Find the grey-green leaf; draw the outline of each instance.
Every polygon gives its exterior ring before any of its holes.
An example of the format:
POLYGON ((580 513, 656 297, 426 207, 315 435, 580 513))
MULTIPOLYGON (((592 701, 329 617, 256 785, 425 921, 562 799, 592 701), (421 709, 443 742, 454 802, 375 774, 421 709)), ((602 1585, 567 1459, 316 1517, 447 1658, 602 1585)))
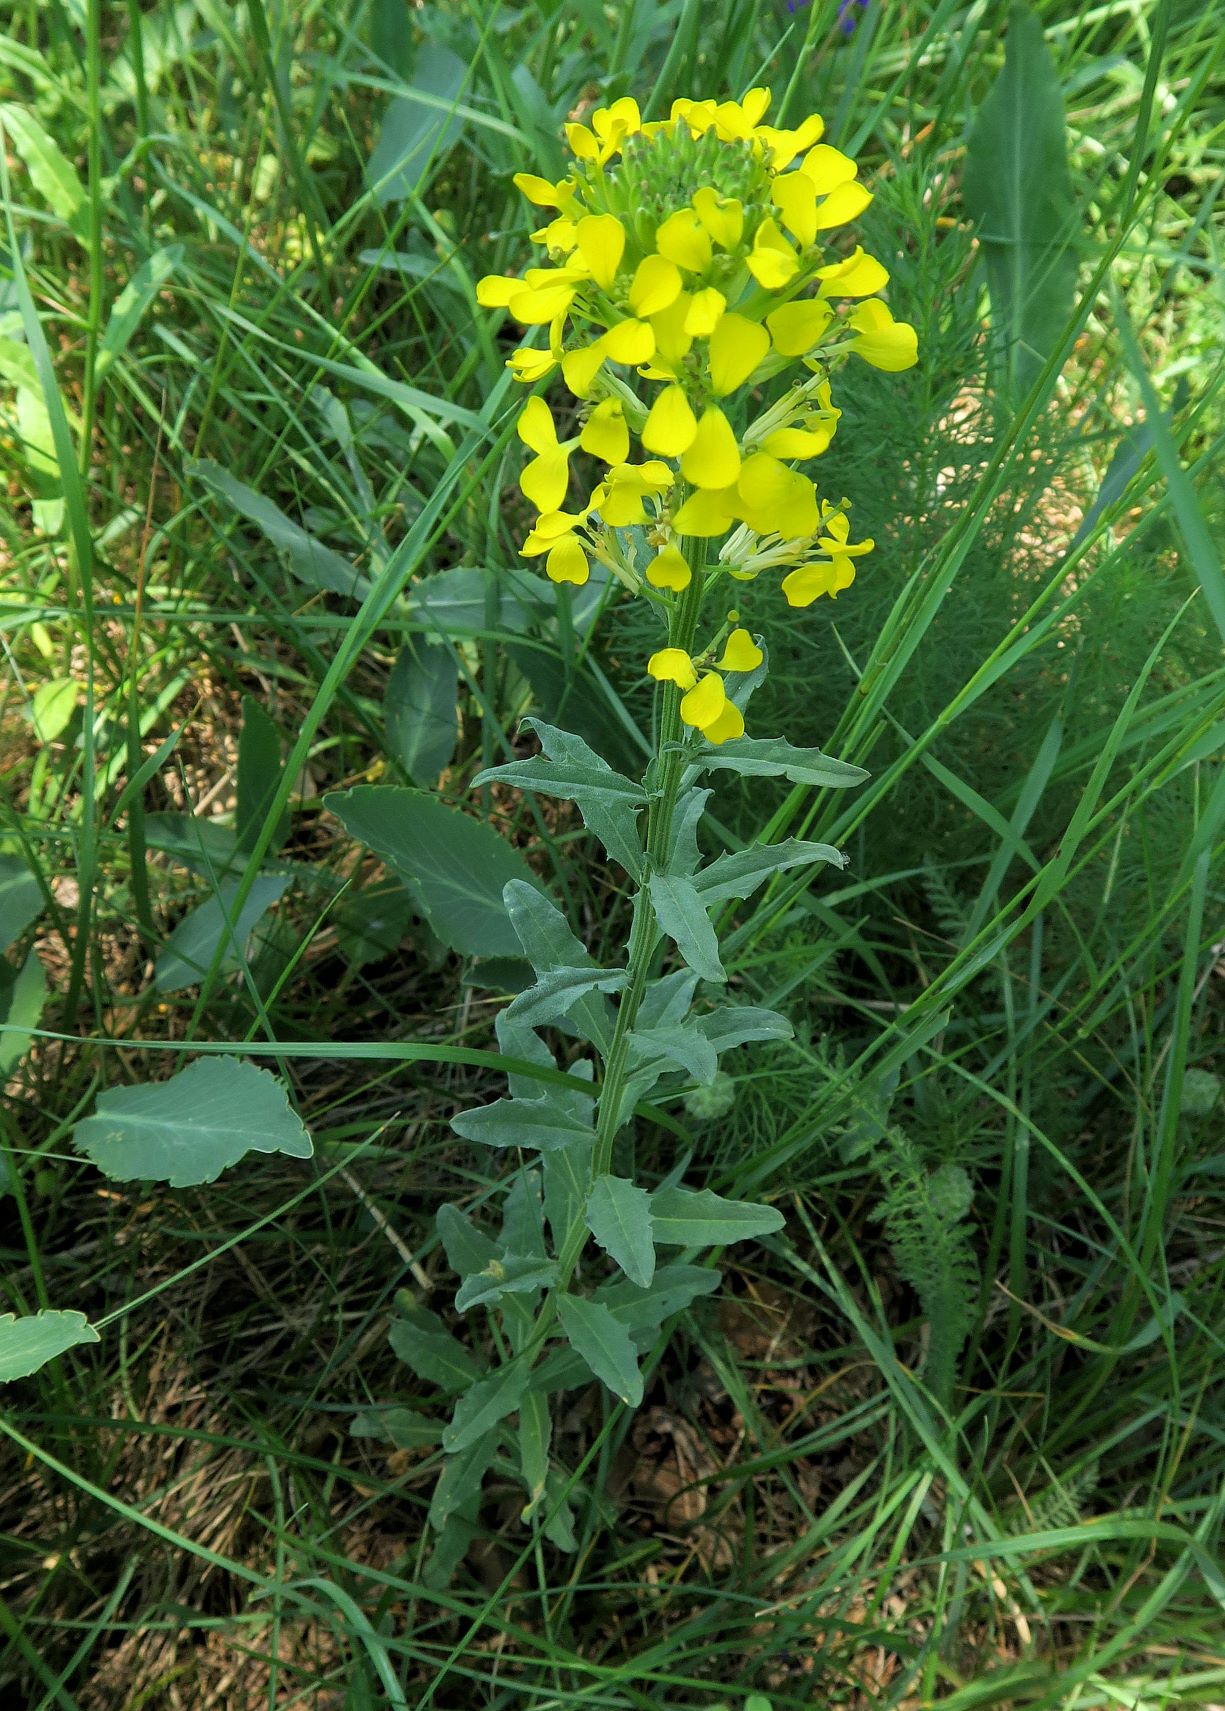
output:
POLYGON ((90 231, 90 212, 85 190, 75 168, 31 111, 15 102, 0 103, 0 128, 6 135, 14 152, 22 161, 35 188, 51 210, 83 242, 88 242, 90 231))
POLYGON ((445 1392, 464 1390, 480 1377, 482 1369, 468 1349, 447 1331, 437 1314, 401 1295, 397 1300, 397 1315, 389 1327, 388 1339, 395 1354, 420 1378, 445 1392))
POLYGON ((45 907, 43 893, 35 876, 21 857, 0 853, 0 951, 7 949, 38 916, 45 907))
POLYGON ((441 43, 427 41, 418 53, 411 85, 390 99, 367 170, 367 181, 378 205, 413 199, 423 191, 442 155, 456 140, 464 119, 455 109, 469 70, 464 61, 441 43))
POLYGON ((559 1020, 573 1010, 576 1002, 595 992, 610 992, 624 988, 629 981, 625 970, 607 970, 592 966, 578 967, 557 967, 543 974, 533 986, 517 996, 507 1008, 507 1015, 515 1022, 535 1027, 559 1020))
POLYGON ((744 850, 721 855, 694 876, 694 882, 700 897, 707 906, 720 901, 747 898, 772 873, 815 862, 826 862, 841 868, 846 867, 846 858, 832 845, 787 838, 777 844, 752 846, 744 850))
POLYGON ((443 1432, 442 1447, 449 1455, 461 1452, 517 1409, 528 1385, 530 1370, 524 1362, 511 1362, 470 1387, 456 1403, 451 1420, 443 1432))
POLYGON ((450 1266, 462 1279, 487 1267, 496 1257, 498 1250, 491 1238, 477 1227, 469 1216, 454 1204, 444 1203, 439 1208, 435 1219, 436 1227, 450 1266))
POLYGON ((746 776, 783 776, 793 783, 829 788, 844 788, 861 784, 869 775, 863 768, 829 757, 815 749, 800 749, 781 738, 750 738, 745 737, 699 751, 693 758, 697 764, 708 770, 730 770, 746 776))
POLYGON ((32 1375, 47 1363, 72 1347, 100 1341, 99 1334, 79 1311, 44 1310, 32 1315, 18 1316, 10 1313, 0 1314, 0 1384, 32 1375))
POLYGON ((493 1148, 532 1147, 542 1151, 559 1149, 591 1137, 591 1125, 568 1110, 551 1092, 540 1098, 529 1100, 518 1098, 504 1099, 455 1115, 451 1120, 452 1130, 463 1138, 493 1148))
MULTIPOLYGON (((236 789, 235 827, 238 851, 249 852, 257 841, 269 808, 281 781, 282 761, 281 739, 277 727, 263 706, 252 696, 244 695, 242 702, 242 721, 239 738, 236 789)), ((288 811, 283 808, 272 834, 269 851, 277 850, 288 835, 290 823, 288 811)))
MULTIPOLYGON (((516 880, 507 884, 503 893, 504 905, 517 941, 516 949, 521 948, 539 978, 557 968, 591 968, 595 966, 586 949, 572 932, 556 905, 536 888, 516 880)), ((606 1054, 613 1028, 612 1008, 606 997, 596 990, 578 998, 568 1013, 569 1019, 581 1036, 596 1045, 602 1054, 606 1054)))
POLYGON ((650 1197, 656 1243, 688 1247, 717 1246, 776 1232, 786 1221, 777 1209, 761 1204, 728 1200, 709 1190, 690 1190, 675 1187, 658 1190, 650 1197))
POLYGON ((630 1035, 630 1051, 633 1056, 646 1060, 652 1057, 663 1058, 669 1064, 681 1069, 700 1085, 710 1084, 717 1072, 717 1051, 700 1024, 696 1019, 687 1022, 637 1030, 630 1035))
POLYGON ((429 1521, 432 1528, 440 1531, 451 1517, 462 1511, 475 1511, 484 1477, 496 1454, 499 1434, 495 1428, 471 1444, 463 1451, 445 1461, 432 1495, 429 1511, 429 1521))
POLYGON ((175 243, 157 250, 137 268, 113 302, 100 345, 97 362, 97 378, 101 379, 111 365, 127 346, 148 308, 182 262, 185 252, 184 244, 175 243))
POLYGON ((642 1287, 649 1287, 655 1272, 655 1252, 652 1234, 650 1194, 628 1179, 605 1174, 596 1180, 589 1195, 585 1214, 587 1225, 598 1244, 605 1250, 632 1282, 642 1287))
POLYGON ((572 1347, 594 1375, 628 1406, 636 1407, 643 1399, 643 1382, 639 1369, 636 1349, 628 1331, 606 1307, 587 1298, 562 1293, 557 1301, 559 1315, 564 1332, 572 1347))
POLYGON ((237 1057, 211 1056, 199 1060, 164 1082, 111 1089, 99 1094, 95 1114, 75 1125, 73 1144, 105 1174, 119 1181, 160 1180, 178 1188, 212 1181, 251 1151, 309 1159, 312 1153, 311 1139, 290 1104, 284 1088, 272 1073, 237 1057))
POLYGON ((749 1042, 793 1038, 794 1030, 789 1020, 778 1013, 765 1008, 750 1006, 726 1006, 694 1019, 696 1023, 717 1054, 749 1042))
POLYGON ((506 1295, 529 1293, 549 1286, 556 1280, 557 1268, 555 1262, 539 1260, 536 1256, 503 1251, 481 1270, 468 1276, 455 1297, 456 1309, 463 1312, 474 1306, 495 1301, 506 1295))
POLYGON ((1027 6, 1015 5, 1010 13, 1003 69, 980 107, 967 142, 962 186, 966 207, 975 221, 986 265, 994 328, 1003 347, 1007 390, 1015 400, 1026 393, 1065 330, 1075 298, 1077 262, 1073 245, 1076 223, 1061 84, 1037 15, 1027 6))
MULTIPOLYGON (((0 1072, 8 1073, 30 1047, 31 1031, 38 1024, 47 995, 47 987, 42 963, 35 951, 31 949, 21 969, 9 982, 5 981, 0 988, 0 1072), (8 987, 7 1006, 3 1008, 3 985, 8 987)), ((2 966, 7 973, 7 963, 2 966)))
POLYGON ((443 769, 452 762, 458 737, 457 693, 458 689, 458 668, 453 648, 438 642, 412 637, 403 645, 387 682, 383 707, 389 751, 415 784, 424 789, 435 786, 443 769))
POLYGON ((422 792, 401 788, 363 786, 324 797, 325 804, 342 822, 351 835, 365 843, 392 868, 415 897, 437 936, 460 955, 516 955, 521 947, 503 901, 503 888, 513 880, 534 891, 538 884, 523 858, 491 828, 422 792))
POLYGON ((544 752, 539 756, 488 769, 473 779, 474 788, 493 779, 574 801, 587 828, 600 840, 608 854, 636 878, 641 873, 642 849, 635 816, 647 800, 642 787, 614 770, 582 738, 535 719, 526 719, 523 723, 537 732, 544 752))
POLYGON ((714 982, 725 982, 727 976, 719 957, 717 935, 692 880, 674 874, 653 874, 648 883, 650 899, 660 928, 674 940, 683 959, 702 979, 714 982))
POLYGON ((258 873, 237 915, 233 907, 240 883, 237 879, 223 882, 217 894, 193 910, 178 923, 155 959, 155 985, 159 991, 175 991, 202 981, 221 947, 221 970, 229 972, 241 967, 248 939, 259 920, 286 891, 292 876, 281 873, 258 873))
POLYGON ((399 1449, 431 1448, 441 1442, 442 1424, 414 1410, 401 1406, 386 1407, 374 1407, 359 1411, 350 1423, 349 1431, 352 1437, 373 1439, 390 1444, 399 1449))

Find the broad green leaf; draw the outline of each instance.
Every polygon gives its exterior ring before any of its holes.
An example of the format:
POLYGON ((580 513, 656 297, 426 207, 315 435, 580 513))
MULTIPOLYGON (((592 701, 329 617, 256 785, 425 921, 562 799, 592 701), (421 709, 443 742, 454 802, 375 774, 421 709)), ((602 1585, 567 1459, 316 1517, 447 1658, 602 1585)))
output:
POLYGON ((613 770, 582 738, 530 717, 522 722, 537 732, 543 752, 540 756, 488 769, 473 779, 474 788, 495 779, 505 783, 574 801, 586 827, 598 838, 611 858, 637 878, 642 870, 642 847, 635 816, 647 801, 643 787, 613 770))
POLYGON ((476 1514, 482 1483, 497 1451, 499 1434, 496 1428, 471 1444, 462 1452, 446 1459, 433 1491, 429 1511, 429 1521, 432 1528, 440 1531, 452 1517, 464 1510, 476 1514))
POLYGON ((551 1092, 537 1099, 501 1099, 489 1105, 457 1114, 451 1120, 452 1130, 463 1138, 492 1148, 531 1147, 544 1151, 566 1147, 593 1134, 589 1123, 576 1118, 551 1092))
POLYGON ((390 1444, 398 1449, 431 1448, 441 1442, 442 1424, 414 1410, 401 1406, 386 1407, 374 1407, 357 1412, 350 1424, 350 1435, 355 1438, 367 1438, 390 1444))
POLYGON ((1064 333, 1074 304, 1077 266, 1073 242, 1076 225, 1062 91, 1058 74, 1045 42, 1042 22, 1028 6, 1014 4, 1009 17, 1003 69, 980 108, 967 140, 962 190, 969 215, 978 223, 978 238, 986 265, 994 328, 1004 348, 1008 391, 1015 400, 1025 394, 1064 333))
POLYGON ((819 861, 829 863, 843 869, 847 860, 834 846, 796 839, 786 839, 776 844, 754 846, 718 857, 694 876, 694 884, 705 906, 729 899, 746 899, 772 873, 819 861))
POLYGON ((744 737, 699 751, 693 756, 695 763, 708 770, 715 769, 729 770, 748 776, 783 776, 793 783, 829 788, 845 788, 862 783, 869 775, 864 769, 826 756, 816 749, 798 749, 782 738, 750 738, 744 737))
POLYGON ((416 785, 426 790, 436 785, 443 770, 453 760, 458 737, 458 668, 454 651, 448 646, 417 637, 405 641, 389 677, 382 705, 389 752, 416 785))
POLYGON ((241 968, 248 939, 260 919, 288 888, 291 876, 287 874, 258 873, 237 916, 232 908, 241 882, 236 879, 223 882, 218 894, 197 907, 176 925, 159 953, 155 965, 155 986, 162 992, 175 991, 202 981, 219 947, 225 946, 220 967, 226 972, 241 968))
POLYGON ((395 1354, 420 1378, 445 1392, 464 1390, 481 1376, 481 1366, 467 1348, 445 1328, 438 1316, 402 1292, 397 1298, 397 1315, 389 1326, 388 1339, 395 1354))
POLYGON ((455 1298, 456 1309, 463 1313, 473 1306, 494 1302, 508 1295, 527 1293, 550 1286, 556 1280, 557 1268, 554 1262, 540 1260, 534 1256, 504 1251, 479 1271, 468 1275, 455 1298))
POLYGON ((619 1280, 600 1287, 596 1296, 632 1334, 643 1332, 654 1333, 664 1321, 687 1307, 698 1298, 714 1292, 719 1286, 721 1275, 715 1268, 678 1263, 657 1266, 652 1283, 647 1289, 619 1280))
POLYGON ((251 1151, 310 1158, 312 1142, 275 1075, 237 1057, 211 1056, 199 1060, 164 1082, 109 1089, 98 1096, 95 1115, 75 1125, 73 1144, 105 1174, 119 1181, 158 1180, 180 1188, 212 1181, 251 1151))
POLYGON ((664 867, 667 872, 688 877, 693 875, 701 856, 697 832, 712 790, 691 788, 682 794, 675 808, 664 867))
POLYGON ((448 947, 463 955, 515 955, 521 944, 503 902, 503 888, 512 880, 533 891, 539 886, 523 858, 490 827, 424 793, 404 788, 360 786, 348 791, 328 794, 323 801, 351 833, 391 866, 416 899, 434 932, 448 947))
MULTIPOLYGON (((507 885, 503 893, 504 905, 517 941, 516 949, 521 948, 539 978, 556 968, 591 968, 595 966, 587 950, 572 932, 555 904, 535 887, 517 880, 507 885)), ((595 1045, 605 1056, 612 1036, 613 1016, 607 997, 597 992, 591 992, 578 998, 568 1013, 569 1019, 582 1037, 595 1045)))
POLYGON ((206 817, 188 814, 155 812, 146 816, 144 830, 147 847, 171 856, 202 877, 212 880, 222 877, 238 860, 237 839, 233 828, 206 817))
POLYGON ((411 86, 390 99, 366 173, 367 181, 378 205, 412 200, 423 193, 444 152, 453 144, 463 126, 463 116, 454 109, 470 71, 466 63, 441 44, 427 40, 416 60, 411 86))
POLYGON ((364 600, 374 584, 339 553, 317 541, 269 500, 220 466, 208 460, 198 460, 188 466, 188 473, 207 487, 241 516, 256 526, 271 544, 281 552, 291 573, 309 588, 337 593, 356 601, 364 600))
POLYGON ((686 1023, 666 1024, 655 1028, 637 1029, 630 1036, 630 1055, 641 1058, 657 1057, 682 1070, 701 1085, 710 1084, 717 1072, 717 1051, 696 1019, 686 1023))
POLYGON ((775 1208, 755 1203, 730 1201, 709 1190, 690 1190, 676 1187, 657 1190, 650 1196, 656 1243, 689 1247, 718 1246, 775 1232, 783 1226, 785 1219, 775 1208))
POLYGON ((87 243, 90 233, 90 213, 85 190, 74 167, 35 116, 26 108, 12 102, 0 103, 0 129, 5 133, 15 154, 21 159, 38 194, 57 217, 64 222, 78 239, 87 243))
POLYGON ((691 969, 679 968, 649 983, 638 1012, 638 1029, 643 1030, 668 1026, 681 1022, 688 1014, 699 978, 691 969))
POLYGON ((789 1020, 778 1013, 768 1009, 750 1006, 727 1006, 696 1018, 695 1023, 718 1053, 749 1042, 793 1038, 794 1030, 789 1020))
POLYGON ((643 1400, 643 1381, 638 1367, 637 1352, 628 1331, 607 1308, 590 1299, 562 1293, 557 1299, 557 1307, 563 1330, 572 1347, 596 1377, 627 1405, 635 1407, 643 1400))
POLYGON ((512 1021, 535 1027, 554 1022, 571 1013, 577 1001, 595 992, 610 992, 623 989, 628 983, 628 976, 625 970, 607 970, 592 966, 578 967, 559 967, 542 974, 536 983, 515 998, 506 1009, 512 1021))
POLYGON ((470 1217, 454 1204, 445 1203, 438 1208, 435 1220, 437 1230, 452 1270, 462 1278, 479 1271, 497 1257, 498 1248, 489 1236, 478 1228, 470 1217))
POLYGON ((503 1419, 517 1409, 528 1386, 530 1370, 525 1362, 512 1362, 471 1385, 456 1403, 451 1420, 443 1431, 442 1448, 449 1454, 459 1453, 493 1429, 503 1419))
POLYGON ((606 1175, 598 1178, 591 1188, 586 1210, 586 1223, 597 1243, 604 1249, 633 1283, 645 1288, 651 1284, 655 1270, 655 1253, 652 1235, 651 1197, 646 1191, 628 1179, 606 1175))
POLYGON ((43 893, 38 881, 23 859, 17 856, 0 854, 0 951, 7 949, 42 912, 45 906, 43 893))
POLYGON ((34 736, 40 744, 53 742, 62 734, 71 721, 76 709, 80 694, 79 685, 72 679, 55 678, 40 684, 32 698, 30 713, 34 736))
POLYGON ((544 1153, 540 1161, 544 1190, 544 1205, 556 1252, 560 1252, 571 1230, 581 1215, 586 1195, 594 1147, 594 1135, 585 1141, 559 1150, 544 1153))
POLYGON ((397 879, 390 878, 367 885, 360 891, 346 891, 331 918, 336 931, 337 948, 352 966, 358 967, 387 958, 395 953, 408 933, 417 914, 415 899, 397 879))
MULTIPOLYGON (((517 1058, 556 1070, 557 1065, 553 1054, 533 1029, 508 1017, 507 1010, 503 1009, 495 1016, 495 1029, 499 1050, 506 1057, 517 1058)), ((532 1077, 507 1071, 507 1079, 511 1097, 517 1099, 534 1099, 540 1096, 541 1088, 540 1082, 532 1077)))
MULTIPOLYGON (((281 781, 282 763, 281 739, 277 727, 262 705, 252 696, 244 695, 242 702, 242 721, 239 738, 236 789, 235 827, 238 851, 248 853, 257 841, 269 808, 281 781)), ((269 852, 278 849, 290 832, 290 817, 287 809, 282 811, 269 846, 269 852)))
POLYGON ((136 271, 113 302, 99 348, 96 377, 101 378, 127 346, 148 308, 183 261, 185 249, 182 244, 174 243, 154 252, 136 271))
POLYGON ((100 1342, 99 1334, 79 1311, 43 1310, 31 1315, 17 1316, 11 1313, 0 1314, 0 1384, 30 1376, 50 1361, 74 1346, 100 1342))
POLYGON ((727 975, 720 960, 717 935, 692 880, 674 874, 653 874, 648 881, 649 894, 656 918, 662 931, 672 938, 685 962, 705 981, 726 982, 727 975))
POLYGON ((0 1005, 0 1072, 7 1073, 19 1060, 30 1045, 30 1031, 38 1025, 47 995, 47 988, 43 967, 36 953, 31 949, 22 968, 8 984, 7 1005, 0 1005))

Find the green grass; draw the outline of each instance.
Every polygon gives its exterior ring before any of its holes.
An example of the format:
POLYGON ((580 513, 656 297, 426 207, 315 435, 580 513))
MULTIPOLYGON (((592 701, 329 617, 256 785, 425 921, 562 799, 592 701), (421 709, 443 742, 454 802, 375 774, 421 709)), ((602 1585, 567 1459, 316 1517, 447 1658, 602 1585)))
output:
MULTIPOLYGON (((118 5, 9 7, 0 81, 56 142, 79 183, 33 180, 8 139, 0 307, 4 679, 0 688, 0 853, 25 857, 44 893, 8 958, 35 949, 52 995, 0 1107, 9 1191, 0 1208, 7 1310, 79 1306, 104 1338, 5 1392, 0 1688, 29 1707, 739 1707, 759 1691, 775 1706, 1178 1707, 1223 1701, 1221 1111, 1201 1073, 1220 1075, 1225 584, 1220 577, 1222 58, 1209 8, 1039 6, 1066 100, 1080 292, 1029 395, 1005 402, 961 188, 967 128, 1002 65, 1003 6, 872 6, 844 39, 829 5, 540 6, 118 5), (780 1203, 788 1219, 658 1351, 642 1416, 579 1406, 557 1428, 578 1501, 579 1551, 566 1558, 518 1525, 509 1481, 448 1585, 423 1527, 434 1464, 348 1434, 355 1410, 409 1394, 384 1335, 395 1291, 435 1274, 434 1209, 489 1192, 483 1164, 445 1128, 452 1111, 495 1087, 491 997, 402 909, 382 947, 353 951, 378 880, 319 802, 326 790, 399 774, 382 707, 419 578, 458 565, 513 571, 521 529, 503 333, 473 304, 472 281, 523 256, 512 169, 559 170, 561 121, 591 95, 736 92, 763 76, 795 116, 815 107, 879 183, 863 236, 892 265, 891 303, 920 328, 921 366, 902 377, 860 374, 823 472, 878 547, 841 599, 766 623, 772 667, 756 720, 872 769, 858 792, 722 788, 716 812, 728 844, 793 833, 841 844, 851 868, 810 886, 781 878, 725 922, 736 989, 795 1018, 797 1041, 742 1053, 731 1110, 710 1121, 680 1106, 639 1127, 637 1170, 656 1177, 692 1148, 691 1179, 780 1203), (205 1044, 247 1047, 284 1074, 317 1143, 316 1165, 252 1158, 205 1191, 111 1186, 71 1150, 70 1130, 104 1088, 163 1077, 205 1044), (208 863, 170 860, 155 815, 232 816, 244 695, 266 709, 289 759, 247 867, 251 881, 287 804, 294 877, 240 972, 160 992, 152 966, 178 919, 211 894, 208 863), (371 581, 364 605, 309 586, 206 468, 229 473, 371 581), (408 180, 369 185, 389 101, 420 91, 390 119, 423 127, 408 180)), ((446 796, 507 752, 522 713, 564 714, 615 762, 642 763, 641 617, 614 604, 576 654, 563 621, 510 636, 492 607, 453 632, 462 736, 446 796)), ((627 914, 575 823, 479 795, 475 802, 551 882, 597 954, 622 942, 627 914)))

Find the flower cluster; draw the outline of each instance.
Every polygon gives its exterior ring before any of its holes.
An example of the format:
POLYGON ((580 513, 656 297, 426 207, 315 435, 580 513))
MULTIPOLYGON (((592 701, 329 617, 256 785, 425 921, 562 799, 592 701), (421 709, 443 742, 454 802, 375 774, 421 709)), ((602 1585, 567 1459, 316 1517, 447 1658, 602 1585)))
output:
MULTIPOLYGON (((565 409, 574 431, 564 439, 543 396, 531 396, 519 416, 518 432, 531 455, 519 484, 539 514, 521 550, 542 558, 553 581, 583 584, 593 557, 671 614, 696 575, 705 590, 721 575, 743 582, 780 570, 782 596, 795 608, 847 588, 872 541, 852 542, 847 500, 821 499, 813 479, 799 467, 824 453, 839 424, 828 377, 851 353, 884 370, 904 370, 916 361, 915 330, 894 318, 879 296, 888 272, 861 248, 830 254, 827 236, 857 218, 872 200, 852 159, 821 141, 823 121, 815 114, 791 130, 767 125, 769 91, 755 88, 739 102, 677 100, 667 121, 644 122, 633 99, 623 99, 566 128, 574 167, 559 183, 520 172, 514 181, 527 198, 552 216, 532 237, 548 258, 519 277, 487 276, 476 287, 481 305, 506 308, 523 326, 547 328, 547 344, 520 348, 509 359, 515 378, 530 385, 558 376, 576 402, 565 409), (591 490, 575 504, 574 453, 586 453, 604 468, 591 490), (645 529, 646 563, 622 530, 645 529)), ((724 690, 721 672, 753 669, 762 655, 738 619, 703 650, 671 645, 651 657, 650 675, 680 687, 682 720, 716 743, 741 734, 744 722, 724 690)))

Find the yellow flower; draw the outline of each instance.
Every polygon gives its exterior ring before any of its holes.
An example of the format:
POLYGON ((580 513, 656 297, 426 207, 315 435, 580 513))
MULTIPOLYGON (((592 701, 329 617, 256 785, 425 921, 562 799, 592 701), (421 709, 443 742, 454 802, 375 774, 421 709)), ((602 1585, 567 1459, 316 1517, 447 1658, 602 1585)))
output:
POLYGON ((787 303, 769 313, 766 318, 766 324, 775 349, 781 356, 792 357, 804 355, 819 341, 833 318, 833 312, 828 303, 820 298, 808 298, 787 303))
POLYGON ((718 715, 702 729, 702 734, 706 741, 716 746, 744 735, 745 723, 742 712, 731 699, 725 699, 723 706, 718 715))
POLYGON ((727 312, 721 316, 710 337, 708 352, 709 375, 712 391, 720 398, 736 390, 747 381, 768 352, 771 338, 762 326, 737 313, 727 312))
POLYGON ((629 289, 628 299, 635 316, 649 318, 668 308, 676 299, 682 288, 682 276, 676 264, 662 255, 651 254, 644 257, 638 265, 629 289))
POLYGON ((683 271, 696 273, 704 271, 710 265, 713 253, 710 235, 698 215, 691 209, 681 209, 670 216, 657 229, 655 239, 657 252, 683 271))
POLYGON ((591 276, 599 286, 606 290, 612 286, 625 249, 626 233, 620 221, 609 213, 583 216, 575 226, 576 247, 591 276))
POLYGON ((878 260, 865 252, 861 246, 857 246, 852 254, 842 260, 817 269, 815 277, 821 281, 820 292, 821 297, 855 298, 871 296, 884 288, 890 278, 888 272, 878 260))
POLYGON ((568 178, 555 183, 533 174, 519 172, 514 175, 513 182, 525 197, 537 206, 550 207, 569 213, 577 207, 575 181, 568 178))
POLYGON ((589 509, 579 513, 557 511, 540 515, 525 539, 520 549, 520 556, 527 557, 540 556, 549 552, 563 536, 572 532, 587 521, 589 509))
POLYGON ((557 366, 558 358, 552 350, 527 347, 516 351, 507 359, 507 366, 511 369, 513 379, 530 384, 541 380, 557 366))
POLYGON ((682 698, 680 704, 680 715, 683 722, 690 726, 704 731, 716 722, 727 704, 727 697, 722 678, 714 671, 708 671, 682 698))
POLYGON ((723 489, 735 482, 740 471, 741 459, 736 437, 723 410, 716 405, 710 405, 697 423, 696 433, 680 460, 681 473, 693 486, 703 489, 723 489))
POLYGON ((735 489, 730 487, 721 491, 696 491, 685 500, 673 518, 672 525, 678 535, 700 538, 709 538, 725 533, 734 520, 735 489))
POLYGON ((799 270, 799 259, 793 247, 784 236, 773 219, 768 217, 760 223, 754 236, 753 247, 747 261, 748 269, 761 286, 770 290, 779 289, 789 284, 799 270))
POLYGON ((518 482, 526 497, 543 513, 558 511, 565 496, 569 481, 569 456, 577 441, 559 442, 551 413, 542 398, 532 397, 525 404, 517 424, 518 437, 537 454, 525 467, 518 482))
POLYGON ((624 527, 645 522, 647 518, 645 499, 660 497, 673 483, 675 477, 667 465, 657 460, 651 460, 639 465, 626 463, 611 467, 605 478, 592 495, 592 508, 598 510, 604 523, 611 527, 624 527))
POLYGON ((641 436, 643 446, 649 451, 665 456, 678 457, 688 449, 697 434, 697 420, 681 385, 673 384, 664 387, 657 396, 646 419, 641 436))
POLYGON ((598 457, 608 464, 623 464, 629 456, 629 433, 621 400, 610 398, 600 403, 588 419, 579 437, 579 444, 582 449, 598 457))
POLYGON ((655 334, 651 322, 628 317, 612 327, 605 333, 601 342, 603 350, 614 361, 631 365, 648 361, 655 352, 655 334))
POLYGON ((782 590, 789 605, 793 608, 805 608, 824 594, 836 599, 837 593, 850 586, 856 576, 852 558, 843 557, 832 561, 820 561, 802 565, 791 571, 782 581, 782 590))
POLYGON ((569 123, 564 127, 572 153, 580 160, 588 160, 602 166, 614 155, 619 152, 624 141, 641 130, 641 117, 637 102, 626 96, 615 102, 608 108, 597 109, 592 115, 591 129, 579 123, 569 123))
POLYGON ((684 325, 685 332, 696 337, 708 337, 713 334, 725 312, 727 303, 726 297, 716 288, 708 287, 695 292, 688 308, 684 325))
POLYGON ((589 577, 589 565, 586 553, 575 535, 569 534, 562 537, 550 550, 546 559, 546 574, 556 583, 585 584, 589 577))
POLYGON ((763 663, 764 657, 762 650, 755 644, 751 635, 745 628, 737 627, 732 630, 727 638, 722 655, 715 663, 718 670, 741 672, 751 671, 763 663))
POLYGON ((724 198, 712 186, 703 186, 694 193, 692 200, 693 209, 712 242, 725 250, 734 250, 740 243, 743 230, 744 218, 743 205, 737 198, 724 198))

